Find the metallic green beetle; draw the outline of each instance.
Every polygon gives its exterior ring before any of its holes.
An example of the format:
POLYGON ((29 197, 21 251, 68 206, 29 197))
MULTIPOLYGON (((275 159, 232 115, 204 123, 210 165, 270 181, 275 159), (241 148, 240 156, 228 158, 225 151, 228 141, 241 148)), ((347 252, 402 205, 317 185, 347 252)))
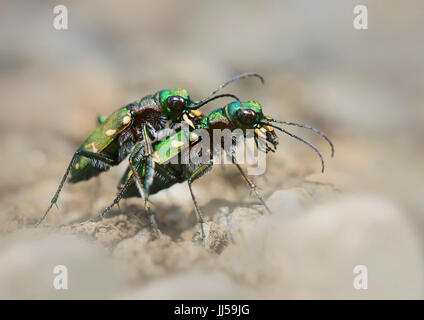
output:
MULTIPOLYGON (((150 216, 153 227, 158 229, 148 202, 148 197, 177 183, 187 181, 194 204, 198 220, 201 226, 202 238, 205 236, 203 226, 204 222, 197 202, 192 190, 192 183, 210 170, 213 165, 213 154, 209 151, 208 157, 210 161, 206 163, 194 163, 186 158, 205 150, 200 146, 201 140, 195 131, 188 131, 186 136, 181 128, 178 132, 164 140, 157 142, 153 146, 154 171, 151 164, 144 157, 133 163, 139 177, 134 177, 132 168, 128 168, 121 181, 120 189, 113 203, 100 213, 95 219, 102 217, 116 204, 123 198, 141 196, 144 200, 146 208, 150 216), (169 161, 175 157, 180 157, 180 162, 169 161)), ((195 120, 196 129, 205 129, 212 142, 213 129, 228 129, 232 131, 239 129, 246 135, 247 129, 253 129, 254 137, 257 147, 264 146, 264 152, 275 151, 278 144, 278 138, 273 128, 283 132, 307 144, 320 156, 323 172, 324 168, 324 162, 321 154, 315 146, 303 139, 275 125, 277 123, 288 125, 293 125, 309 129, 322 136, 330 145, 333 157, 335 148, 329 138, 320 131, 312 127, 290 122, 276 120, 263 114, 261 105, 255 101, 240 102, 236 101, 214 111, 207 116, 199 117, 195 120)), ((264 206, 268 209, 253 180, 248 176, 237 162, 234 156, 237 146, 233 140, 231 159, 251 189, 257 196, 264 206)))
POLYGON ((74 154, 54 196, 49 206, 35 226, 37 226, 43 221, 52 207, 57 201, 58 197, 69 174, 70 174, 69 183, 75 183, 96 176, 121 162, 126 156, 130 155, 130 164, 140 151, 143 140, 148 146, 145 156, 149 157, 151 149, 151 139, 156 137, 157 133, 164 128, 173 128, 183 120, 191 124, 190 113, 193 117, 193 112, 213 99, 227 95, 214 96, 218 91, 234 81, 248 77, 257 77, 264 83, 263 77, 256 73, 243 73, 222 84, 205 98, 198 101, 192 101, 186 89, 162 90, 127 105, 116 111, 106 119, 98 119, 102 122, 81 145, 74 154))

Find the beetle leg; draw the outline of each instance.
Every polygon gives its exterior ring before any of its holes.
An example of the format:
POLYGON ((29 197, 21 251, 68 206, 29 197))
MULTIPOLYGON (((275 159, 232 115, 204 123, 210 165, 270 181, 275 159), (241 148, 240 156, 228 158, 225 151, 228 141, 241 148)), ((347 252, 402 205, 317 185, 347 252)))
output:
POLYGON ((154 171, 154 163, 152 155, 152 147, 151 143, 150 138, 147 131, 148 130, 145 124, 142 131, 143 140, 141 141, 135 146, 133 151, 130 156, 129 161, 130 168, 137 188, 140 195, 144 202, 145 208, 148 213, 151 224, 153 229, 156 234, 160 236, 160 232, 156 223, 153 212, 148 201, 149 189, 153 181, 154 171), (142 179, 138 173, 137 169, 142 163, 147 165, 146 175, 144 177, 144 189, 143 186, 142 179), (145 149, 141 160, 136 160, 139 156, 141 150, 143 141, 145 143, 145 149), (136 166, 134 166, 134 162, 138 162, 136 166))
POLYGON ((209 170, 211 164, 203 164, 203 165, 196 169, 187 180, 192 199, 194 204, 198 222, 200 224, 201 230, 201 235, 203 243, 206 239, 206 233, 205 235, 204 225, 205 223, 202 215, 197 201, 195 197, 191 186, 194 180, 201 176, 205 171, 209 170))
POLYGON ((96 153, 84 150, 79 150, 75 152, 64 174, 57 190, 49 206, 37 223, 36 222, 35 227, 39 226, 43 221, 46 217, 53 205, 56 205, 59 195, 65 183, 70 171, 74 164, 74 162, 77 156, 83 156, 89 159, 101 161, 110 165, 115 165, 117 164, 115 160, 111 158, 106 155, 100 153, 96 153))
MULTIPOLYGON (((148 213, 151 224, 154 231, 158 236, 160 236, 160 232, 156 223, 153 212, 148 201, 148 191, 145 189, 143 189, 141 181, 136 169, 134 166, 132 161, 130 159, 130 163, 131 169, 133 173, 135 183, 138 190, 141 196, 144 201, 145 208, 148 213)), ((147 186, 147 182, 145 177, 145 183, 147 186)), ((149 169, 146 170, 149 171, 149 169)))
POLYGON ((83 156, 87 158, 92 160, 96 160, 100 162, 102 162, 108 165, 113 166, 117 165, 118 163, 117 161, 111 158, 105 154, 101 153, 97 153, 85 150, 78 150, 74 155, 74 157, 79 156, 83 156))
POLYGON ((153 152, 152 149, 153 151, 152 143, 147 131, 147 127, 145 126, 144 125, 143 132, 143 139, 145 143, 146 147, 146 150, 145 155, 147 158, 147 166, 148 164, 146 175, 145 185, 146 193, 149 194, 150 187, 153 182, 154 174, 154 167, 155 163, 152 156, 153 152))
POLYGON ((160 231, 158 227, 155 219, 154 214, 150 206, 148 199, 150 190, 150 186, 152 185, 155 171, 154 172, 155 163, 153 157, 153 149, 151 140, 148 134, 148 130, 146 125, 144 125, 142 133, 144 142, 146 147, 145 153, 147 168, 146 166, 145 187, 145 197, 144 199, 145 207, 149 215, 150 221, 155 232, 160 237, 160 231))
POLYGON ((240 173, 245 180, 249 186, 251 191, 252 191, 255 193, 259 200, 264 206, 266 210, 270 213, 272 212, 266 204, 262 196, 258 190, 256 185, 253 181, 244 171, 241 167, 236 161, 235 157, 233 155, 232 160, 233 164, 235 164, 240 173))
MULTIPOLYGON (((133 180, 129 178, 118 192, 115 198, 112 203, 96 216, 90 219, 83 222, 81 222, 81 224, 88 221, 94 222, 97 221, 103 217, 116 205, 119 207, 119 203, 127 189, 132 182, 133 180)), ((137 171, 141 163, 140 161, 137 166, 134 168, 136 172, 137 171)), ((133 173, 132 169, 131 170, 133 173)))

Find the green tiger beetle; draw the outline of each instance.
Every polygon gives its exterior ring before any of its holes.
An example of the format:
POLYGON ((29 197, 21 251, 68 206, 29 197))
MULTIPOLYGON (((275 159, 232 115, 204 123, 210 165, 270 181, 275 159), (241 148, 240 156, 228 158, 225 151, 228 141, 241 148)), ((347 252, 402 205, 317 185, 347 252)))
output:
POLYGON ((258 73, 243 73, 222 84, 203 99, 196 101, 192 101, 186 89, 162 90, 122 107, 110 115, 107 119, 99 117, 100 124, 81 145, 74 154, 68 166, 55 194, 52 199, 50 205, 36 224, 37 227, 45 218, 53 205, 57 205, 57 200, 69 174, 70 174, 69 182, 74 183, 94 177, 120 163, 126 156, 130 155, 129 160, 130 166, 134 171, 133 161, 142 148, 143 140, 148 147, 144 148, 145 156, 152 164, 151 153, 151 137, 155 138, 158 132, 166 128, 174 128, 183 120, 193 127, 193 123, 190 117, 196 117, 196 110, 213 99, 228 96, 224 95, 214 96, 217 92, 233 82, 248 77, 258 77, 264 84, 264 79, 258 73))
MULTIPOLYGON (((162 141, 153 144, 153 152, 154 166, 143 157, 138 159, 129 167, 121 180, 118 193, 112 204, 107 207, 96 217, 92 221, 102 218, 113 206, 119 204, 120 199, 138 196, 143 198, 147 210, 150 216, 153 228, 158 232, 157 226, 150 208, 148 200, 149 195, 154 194, 175 184, 187 181, 195 209, 198 221, 201 227, 201 235, 203 240, 205 239, 204 220, 192 189, 192 183, 212 169, 213 163, 213 155, 209 149, 208 161, 200 163, 181 160, 204 151, 201 145, 202 139, 196 134, 197 130, 191 131, 180 130, 162 141), (169 161, 175 157, 180 157, 180 161, 169 161)), ((199 116, 195 121, 195 128, 208 131, 206 137, 212 138, 214 129, 228 129, 232 132, 239 128, 245 135, 248 129, 253 130, 256 147, 262 146, 264 152, 275 151, 278 144, 278 138, 274 129, 278 130, 308 145, 319 155, 323 173, 324 171, 324 160, 318 149, 309 142, 276 125, 280 124, 305 128, 311 130, 324 138, 330 144, 332 157, 334 153, 334 146, 330 139, 320 131, 309 126, 291 122, 277 120, 263 114, 261 105, 255 101, 241 102, 235 97, 238 101, 233 102, 215 110, 207 116, 199 116)), ((232 153, 230 157, 232 162, 248 185, 268 211, 265 201, 258 191, 255 183, 244 171, 232 153)), ((234 153, 237 147, 233 140, 231 148, 234 153)))

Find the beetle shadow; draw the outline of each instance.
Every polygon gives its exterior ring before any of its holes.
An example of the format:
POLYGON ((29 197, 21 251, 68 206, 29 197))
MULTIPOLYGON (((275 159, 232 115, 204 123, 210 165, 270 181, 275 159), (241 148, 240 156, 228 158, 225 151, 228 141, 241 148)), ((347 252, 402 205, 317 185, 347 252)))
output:
MULTIPOLYGON (((192 230, 196 230, 198 223, 196 213, 194 208, 189 208, 186 206, 156 204, 154 213, 159 230, 165 235, 169 236, 174 241, 181 239, 184 232, 192 230)), ((211 221, 217 213, 225 208, 228 213, 232 212, 238 207, 251 207, 249 206, 260 204, 258 201, 233 201, 222 199, 213 199, 205 204, 200 205, 201 212, 206 221, 211 221)), ((140 230, 146 228, 151 228, 147 212, 142 205, 136 204, 128 204, 119 208, 115 207, 108 212, 103 219, 113 219, 121 215, 127 215, 130 223, 135 221, 132 219, 140 219, 140 230)))
MULTIPOLYGON (((190 230, 196 227, 198 224, 196 213, 194 208, 188 210, 187 207, 182 207, 175 205, 166 205, 157 207, 156 213, 158 226, 161 232, 169 236, 174 240, 181 238, 182 233, 190 230), (168 219, 171 215, 172 219, 168 219)), ((207 221, 211 221, 218 212, 224 208, 229 213, 233 212, 238 207, 249 207, 253 205, 260 205, 260 202, 256 201, 233 201, 222 199, 211 199, 207 204, 200 205, 200 209, 203 216, 207 221)))

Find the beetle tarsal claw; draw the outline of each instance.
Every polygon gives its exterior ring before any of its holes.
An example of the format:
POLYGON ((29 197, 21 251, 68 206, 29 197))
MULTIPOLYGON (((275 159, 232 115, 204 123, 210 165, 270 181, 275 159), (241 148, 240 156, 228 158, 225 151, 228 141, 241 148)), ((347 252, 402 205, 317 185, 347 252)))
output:
POLYGON ((191 127, 194 129, 195 129, 195 127, 192 121, 188 118, 187 114, 184 114, 182 117, 185 122, 191 127))

